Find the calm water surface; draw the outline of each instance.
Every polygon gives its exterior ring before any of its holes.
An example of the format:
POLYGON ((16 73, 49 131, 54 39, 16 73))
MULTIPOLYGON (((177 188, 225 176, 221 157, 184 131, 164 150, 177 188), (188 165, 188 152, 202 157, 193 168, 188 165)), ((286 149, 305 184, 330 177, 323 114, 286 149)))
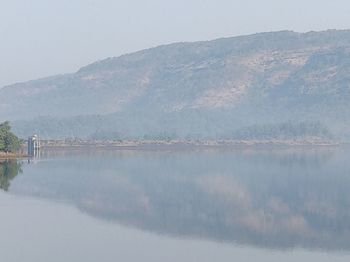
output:
POLYGON ((43 151, 41 157, 29 161, 0 161, 0 260, 5 262, 20 261, 34 262, 69 261, 277 261, 350 261, 350 150, 346 148, 326 148, 268 148, 224 149, 150 150, 106 150, 43 151))

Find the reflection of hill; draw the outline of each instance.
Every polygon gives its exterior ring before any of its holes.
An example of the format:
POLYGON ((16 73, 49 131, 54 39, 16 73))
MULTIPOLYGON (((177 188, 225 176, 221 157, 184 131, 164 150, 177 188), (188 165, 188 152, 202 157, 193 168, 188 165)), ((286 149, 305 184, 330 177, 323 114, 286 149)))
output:
POLYGON ((289 248, 298 246, 307 248, 350 249, 350 193, 348 189, 350 185, 348 156, 349 151, 327 150, 226 151, 186 152, 101 152, 94 155, 90 153, 85 155, 62 156, 51 161, 38 162, 31 175, 23 176, 13 188, 14 192, 39 196, 72 202, 85 212, 94 216, 155 232, 177 236, 200 237, 221 241, 226 241, 272 248, 289 248))
POLYGON ((18 173, 22 172, 21 168, 21 164, 16 160, 0 160, 0 189, 7 191, 9 191, 8 190, 10 186, 10 181, 14 179, 18 174, 18 173))

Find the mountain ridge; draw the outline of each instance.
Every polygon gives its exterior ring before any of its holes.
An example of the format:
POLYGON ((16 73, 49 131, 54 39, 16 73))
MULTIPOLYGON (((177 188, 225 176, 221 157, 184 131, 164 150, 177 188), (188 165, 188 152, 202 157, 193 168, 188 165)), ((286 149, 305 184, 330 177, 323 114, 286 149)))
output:
MULTIPOLYGON (((208 136, 207 130, 220 129, 215 135, 232 133, 236 130, 253 125, 278 124, 286 121, 303 122, 320 122, 330 128, 332 132, 341 137, 347 136, 350 110, 347 102, 350 97, 350 30, 330 30, 319 32, 297 33, 290 31, 272 32, 197 42, 183 42, 164 45, 98 61, 83 67, 74 73, 59 75, 4 87, 0 91, 0 111, 0 119, 15 121, 15 129, 22 135, 36 131, 44 134, 42 119, 74 123, 73 119, 98 117, 104 124, 90 124, 90 136, 104 127, 106 132, 115 133, 134 133, 136 137, 150 135, 141 131, 153 133, 157 126, 162 126, 163 131, 179 133, 181 128, 188 129, 188 135, 208 136), (176 120, 168 126, 162 124, 168 118, 176 120), (153 132, 148 126, 147 120, 155 126, 153 132), (36 123, 37 128, 29 127, 32 121, 36 123), (192 125, 201 127, 187 128, 192 125), (118 126, 116 120, 122 127, 118 126)), ((77 129, 70 136, 80 137, 77 129)), ((209 131, 212 136, 216 131, 209 131)))

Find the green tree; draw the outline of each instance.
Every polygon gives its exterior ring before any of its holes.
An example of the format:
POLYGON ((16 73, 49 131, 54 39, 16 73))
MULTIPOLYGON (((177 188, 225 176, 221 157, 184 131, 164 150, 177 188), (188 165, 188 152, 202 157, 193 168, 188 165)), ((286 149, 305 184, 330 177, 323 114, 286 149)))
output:
POLYGON ((17 151, 20 147, 20 141, 17 136, 12 133, 10 123, 7 121, 0 124, 0 151, 7 152, 13 152, 17 151))

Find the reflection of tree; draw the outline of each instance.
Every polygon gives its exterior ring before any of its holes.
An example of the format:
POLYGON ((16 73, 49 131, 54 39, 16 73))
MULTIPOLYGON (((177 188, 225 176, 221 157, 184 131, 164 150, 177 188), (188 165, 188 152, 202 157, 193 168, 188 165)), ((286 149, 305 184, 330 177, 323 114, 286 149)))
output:
POLYGON ((0 189, 5 190, 3 191, 8 191, 8 190, 10 186, 10 181, 15 178, 18 174, 22 172, 21 168, 21 164, 16 160, 6 160, 4 161, 0 161, 0 189))

